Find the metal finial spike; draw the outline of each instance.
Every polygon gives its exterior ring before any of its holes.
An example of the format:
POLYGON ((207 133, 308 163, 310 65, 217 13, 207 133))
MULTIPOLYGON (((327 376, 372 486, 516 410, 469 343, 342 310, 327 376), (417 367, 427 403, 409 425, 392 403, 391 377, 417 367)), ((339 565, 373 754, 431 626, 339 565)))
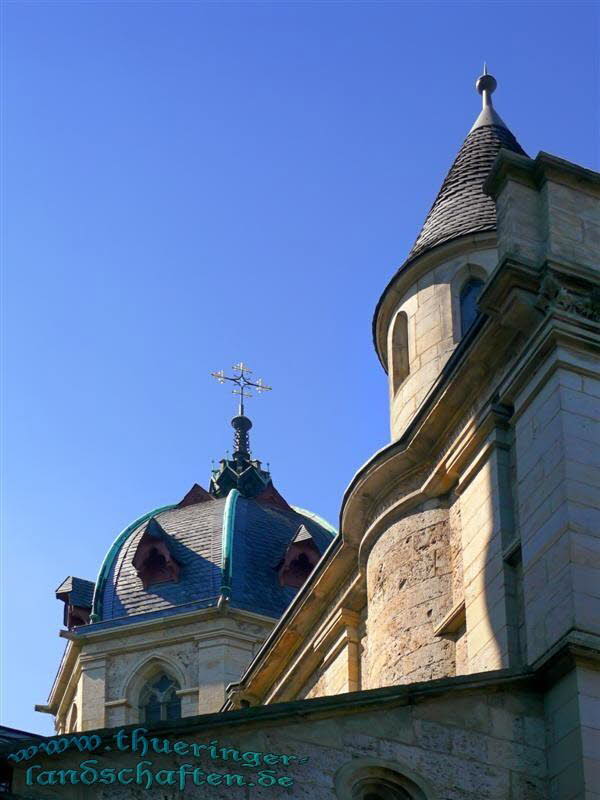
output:
POLYGON ((250 457, 250 446, 248 433, 253 424, 245 415, 244 401, 253 396, 250 389, 254 388, 259 393, 272 390, 262 380, 252 381, 246 376, 253 374, 247 365, 240 361, 232 367, 235 373, 231 376, 226 376, 223 370, 211 373, 220 383, 230 382, 236 385, 232 392, 239 396, 238 415, 231 421, 234 428, 234 458, 245 459, 250 457))
POLYGON ((487 66, 487 62, 484 61, 483 75, 487 75, 488 73, 487 66))
POLYGON ((487 64, 484 64, 484 73, 476 80, 476 88, 478 93, 482 95, 482 103, 483 109, 493 106, 491 96, 497 86, 497 81, 492 75, 487 72, 487 64))

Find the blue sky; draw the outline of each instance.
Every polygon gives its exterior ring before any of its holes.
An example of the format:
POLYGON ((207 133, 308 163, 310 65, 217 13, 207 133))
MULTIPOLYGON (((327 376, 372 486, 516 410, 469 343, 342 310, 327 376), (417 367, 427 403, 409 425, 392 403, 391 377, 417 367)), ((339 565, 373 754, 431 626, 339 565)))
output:
POLYGON ((499 83, 494 104, 531 156, 541 150, 598 169, 598 17, 594 3, 362 3, 45 2, 3 3, 3 442, 3 724, 49 733, 52 718, 33 712, 33 704, 45 702, 62 653, 62 608, 53 591, 68 574, 95 579, 102 557, 120 530, 144 511, 179 500, 196 480, 206 487, 211 463, 231 447, 232 396, 208 376, 242 358, 275 389, 249 403, 254 454, 270 464, 276 485, 291 503, 312 509, 336 524, 342 493, 357 468, 388 440, 386 379, 371 345, 371 316, 381 291, 408 251, 447 170, 481 106, 473 85, 485 59, 499 83))

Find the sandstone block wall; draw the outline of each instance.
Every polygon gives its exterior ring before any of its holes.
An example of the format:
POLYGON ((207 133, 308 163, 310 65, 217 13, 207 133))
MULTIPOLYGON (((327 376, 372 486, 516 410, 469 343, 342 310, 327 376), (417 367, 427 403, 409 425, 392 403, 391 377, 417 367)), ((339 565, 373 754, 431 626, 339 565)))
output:
POLYGON ((549 796, 553 800, 597 800, 600 796, 600 671, 589 664, 582 663, 564 676, 548 691, 545 700, 549 786, 549 796))
POLYGON ((561 176, 560 169, 551 162, 558 161, 550 157, 545 178, 541 186, 537 186, 533 178, 529 185, 519 180, 510 180, 504 184, 495 198, 498 222, 498 257, 501 262, 507 255, 534 263, 540 263, 545 259, 554 259, 598 270, 598 252, 600 248, 600 208, 597 197, 582 181, 576 182, 571 180, 567 169, 561 176))
POLYGON ((178 694, 181 700, 182 717, 219 710, 225 701, 227 686, 239 679, 271 629, 271 624, 251 618, 239 620, 233 616, 214 616, 196 623, 176 624, 149 629, 141 633, 126 627, 115 630, 109 638, 90 639, 83 647, 79 656, 80 674, 74 669, 69 686, 64 696, 64 706, 57 718, 57 730, 69 732, 74 704, 77 708, 77 728, 83 730, 136 723, 140 720, 139 697, 145 683, 160 672, 164 672, 176 680, 180 687, 178 694))
MULTIPOLYGON (((196 728, 163 734, 174 740, 209 742, 214 739, 243 751, 293 754, 308 758, 308 763, 274 767, 278 773, 292 776, 295 785, 286 790, 270 787, 186 786, 185 797, 255 800, 284 796, 300 800, 350 800, 353 778, 365 770, 385 769, 405 779, 421 792, 414 797, 437 800, 548 800, 543 699, 537 692, 523 689, 494 687, 490 689, 444 693, 442 688, 432 696, 423 694, 406 703, 364 711, 358 698, 355 710, 321 712, 318 718, 311 718, 309 705, 305 705, 302 721, 293 715, 269 721, 253 720, 251 714, 225 726, 198 723, 196 728)), ((60 797, 134 800, 145 796, 151 800, 180 797, 181 793, 173 786, 136 787, 114 785, 102 787, 60 787, 60 797)), ((231 762, 222 763, 180 756, 150 756, 156 768, 173 767, 192 760, 208 771, 239 772, 231 762)), ((104 765, 132 766, 140 757, 113 752, 102 756, 104 765)), ((41 759, 48 768, 69 768, 81 761, 81 757, 60 757, 41 759)), ((36 798, 56 798, 56 786, 35 786, 36 798)), ((32 788, 23 785, 23 772, 16 775, 15 790, 29 796, 32 788)), ((256 780, 257 769, 245 769, 248 780, 256 780)))
POLYGON ((390 398, 392 439, 399 438, 439 374, 461 337, 461 332, 458 297, 463 284, 471 277, 486 278, 496 264, 496 250, 488 249, 450 259, 436 266, 416 281, 400 301, 396 313, 392 316, 388 338, 388 350, 401 345, 394 338, 394 324, 397 313, 405 313, 407 318, 407 331, 408 373, 398 388, 394 378, 392 366, 396 360, 392 351, 387 354, 390 367, 390 398))
POLYGON ((528 385, 516 400, 517 496, 522 545, 525 612, 529 660, 534 663, 573 628, 600 635, 600 436, 600 381, 584 373, 590 365, 580 363, 577 354, 561 353, 562 360, 572 359, 572 368, 560 367, 541 384, 528 385))
POLYGON ((454 584, 453 541, 449 511, 444 502, 431 501, 430 508, 416 511, 396 523, 381 535, 369 554, 367 566, 368 615, 367 620, 368 651, 362 678, 363 689, 445 677, 456 674, 455 643, 450 638, 436 636, 435 629, 452 608, 454 584))

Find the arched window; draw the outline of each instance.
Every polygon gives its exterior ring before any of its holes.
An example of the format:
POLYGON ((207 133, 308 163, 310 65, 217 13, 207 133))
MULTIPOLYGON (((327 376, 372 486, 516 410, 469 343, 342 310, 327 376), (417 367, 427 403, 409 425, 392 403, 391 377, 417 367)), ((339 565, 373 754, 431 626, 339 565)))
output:
POLYGON ((413 797, 402 787, 389 781, 382 779, 371 780, 370 778, 363 781, 360 781, 353 787, 352 800, 413 800, 413 797))
POLYGON ((409 373, 408 336, 408 319, 406 313, 401 311, 397 313, 394 319, 390 333, 388 351, 388 366, 392 387, 392 391, 394 395, 409 373))
POLYGON ((400 773, 395 767, 391 769, 387 762, 382 763, 369 759, 360 759, 358 765, 354 762, 346 765, 337 772, 335 780, 336 796, 341 800, 427 800, 429 793, 424 790, 424 780, 409 769, 400 773))
POLYGON ((149 724, 181 718, 181 699, 175 692, 180 688, 177 682, 163 672, 153 678, 142 690, 140 697, 140 720, 149 724))
POLYGON ((460 311, 461 335, 463 337, 474 321, 478 313, 477 304, 484 283, 481 279, 475 278, 470 278, 463 286, 460 293, 460 311))

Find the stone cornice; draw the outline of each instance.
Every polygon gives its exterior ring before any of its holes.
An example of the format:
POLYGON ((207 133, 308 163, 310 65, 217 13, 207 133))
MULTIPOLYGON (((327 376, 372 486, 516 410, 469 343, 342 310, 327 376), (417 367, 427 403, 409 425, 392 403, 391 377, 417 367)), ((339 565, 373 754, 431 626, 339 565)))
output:
POLYGON ((123 631, 127 631, 128 637, 137 633, 165 630, 171 630, 176 627, 212 618, 216 619, 229 617, 258 624, 272 626, 274 622, 273 618, 240 609, 228 607, 227 613, 215 607, 208 607, 178 614, 131 622, 123 626, 117 625, 110 627, 96 629, 83 626, 75 631, 61 631, 60 635, 82 643, 112 639, 120 639, 123 635, 123 631))
MULTIPOLYGON (((238 727, 256 724, 262 725, 272 721, 300 721, 407 706, 426 698, 441 696, 448 692, 460 692, 471 693, 478 690, 487 692, 518 687, 540 689, 540 682, 532 671, 525 669, 506 669, 422 682, 287 702, 256 706, 241 709, 187 717, 171 722, 160 723, 152 728, 153 735, 167 737, 182 736, 222 727, 231 731, 238 727)), ((113 740, 114 728, 87 730, 86 735, 98 734, 103 741, 113 740)), ((16 747, 12 744, 0 748, 3 753, 13 751, 16 747)), ((132 730, 140 724, 136 723, 122 728, 127 732, 132 730)), ((28 740, 24 740, 19 746, 25 745, 28 740)))
POLYGON ((550 181, 576 187, 580 191, 585 191, 595 196, 600 196, 600 174, 596 172, 542 151, 533 159, 501 148, 482 189, 485 193, 494 198, 498 195, 507 180, 511 179, 536 189, 541 188, 545 182, 550 181))
MULTIPOLYGON (((314 669, 321 667, 326 668, 345 646, 350 642, 358 642, 359 638, 358 629, 361 622, 360 614, 344 606, 344 602, 351 593, 352 587, 334 610, 316 630, 314 634, 306 639, 294 659, 286 665, 285 671, 278 675, 277 680, 263 700, 266 703, 285 701, 303 686, 310 677, 314 669)), ((361 581, 358 576, 353 583, 361 581)))

